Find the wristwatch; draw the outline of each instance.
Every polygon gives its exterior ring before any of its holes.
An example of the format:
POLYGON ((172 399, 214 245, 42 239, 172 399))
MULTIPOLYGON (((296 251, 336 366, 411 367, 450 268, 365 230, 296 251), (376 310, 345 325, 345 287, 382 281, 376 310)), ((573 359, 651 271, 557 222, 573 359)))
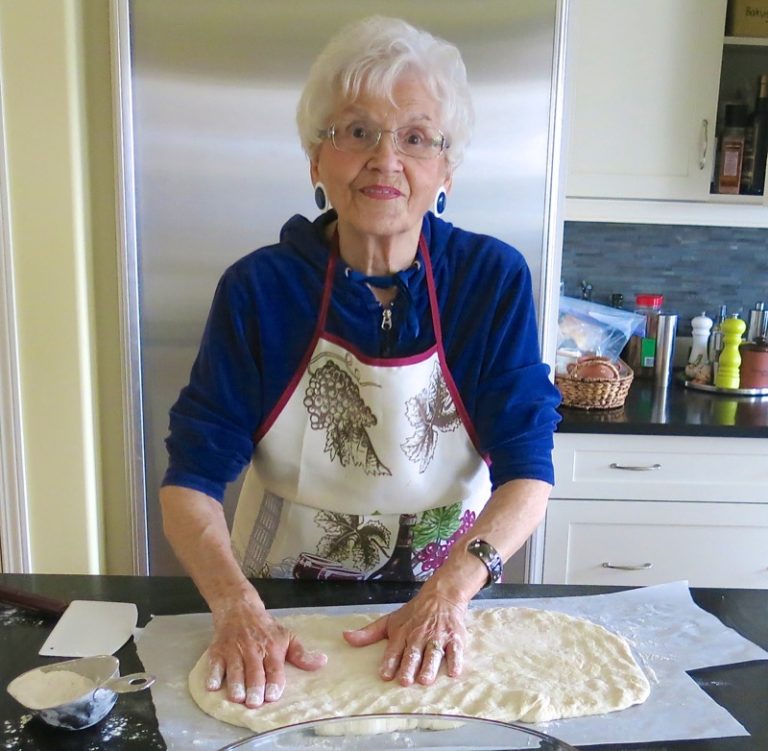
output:
POLYGON ((466 549, 468 553, 475 556, 484 564, 488 571, 488 578, 483 588, 485 588, 499 581, 502 574, 503 562, 497 550, 489 543, 481 539, 477 538, 469 543, 466 549))

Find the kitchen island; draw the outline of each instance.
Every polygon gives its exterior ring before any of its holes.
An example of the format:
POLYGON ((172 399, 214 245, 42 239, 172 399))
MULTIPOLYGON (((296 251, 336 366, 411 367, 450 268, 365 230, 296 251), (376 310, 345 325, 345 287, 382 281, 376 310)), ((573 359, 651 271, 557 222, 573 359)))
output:
MULTIPOLYGON (((35 719, 29 720, 27 712, 4 691, 0 695, 0 748, 27 751, 66 751, 164 749, 165 745, 159 731, 150 692, 122 695, 112 713, 96 727, 77 732, 58 731, 35 719)), ((137 603, 140 627, 152 616, 206 611, 206 606, 189 579, 178 577, 67 576, 61 575, 5 575, 0 575, 0 584, 63 600, 84 599, 127 601, 137 603)), ((766 751, 768 746, 768 661, 702 669, 690 673, 701 687, 748 729, 752 736, 655 744, 600 745, 603 751, 631 749, 649 751, 766 751)), ((393 603, 409 600, 417 585, 345 582, 272 581, 260 582, 259 587, 268 607, 312 607, 376 602, 393 603)), ((0 681, 4 686, 19 673, 51 661, 36 654, 56 620, 0 602, 0 681)), ((758 645, 768 649, 768 591, 693 588, 692 595, 697 604, 758 645)), ((618 591, 616 586, 496 585, 478 596, 484 599, 585 595, 618 591)), ((132 640, 117 652, 123 675, 143 669, 132 640)))

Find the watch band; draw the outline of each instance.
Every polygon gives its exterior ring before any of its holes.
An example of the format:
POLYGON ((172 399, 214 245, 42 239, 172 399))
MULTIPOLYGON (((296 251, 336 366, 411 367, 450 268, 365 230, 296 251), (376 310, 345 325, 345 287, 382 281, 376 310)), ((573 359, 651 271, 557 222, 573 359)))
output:
POLYGON ((499 581, 502 574, 503 562, 497 550, 489 543, 481 539, 477 538, 469 543, 466 549, 468 553, 477 557, 485 566, 488 572, 488 578, 483 588, 485 588, 499 581))

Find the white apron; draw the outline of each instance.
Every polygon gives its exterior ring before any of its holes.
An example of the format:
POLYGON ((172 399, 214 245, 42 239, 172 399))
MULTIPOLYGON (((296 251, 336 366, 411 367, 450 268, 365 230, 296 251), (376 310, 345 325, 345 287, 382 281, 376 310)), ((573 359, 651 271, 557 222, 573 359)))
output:
POLYGON ((299 368, 256 437, 256 448, 239 497, 232 532, 232 548, 247 577, 418 580, 426 578, 442 563, 455 539, 470 527, 492 493, 487 465, 476 448, 475 433, 446 364, 440 321, 428 249, 422 235, 420 240, 436 344, 421 354, 401 359, 371 359, 325 330, 338 252, 330 253, 316 331, 299 368))

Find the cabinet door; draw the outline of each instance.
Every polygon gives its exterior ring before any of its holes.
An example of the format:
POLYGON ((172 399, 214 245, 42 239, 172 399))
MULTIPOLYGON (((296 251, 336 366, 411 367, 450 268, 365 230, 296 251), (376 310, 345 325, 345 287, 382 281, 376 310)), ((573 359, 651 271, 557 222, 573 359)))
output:
POLYGON ((688 580, 691 586, 743 588, 768 588, 768 505, 756 504, 550 500, 545 526, 543 583, 554 584, 649 585, 677 580, 688 580))
POLYGON ((716 113, 723 40, 726 0, 573 0, 569 26, 569 75, 570 111, 567 194, 571 197, 705 200, 708 195, 713 164, 716 113))

